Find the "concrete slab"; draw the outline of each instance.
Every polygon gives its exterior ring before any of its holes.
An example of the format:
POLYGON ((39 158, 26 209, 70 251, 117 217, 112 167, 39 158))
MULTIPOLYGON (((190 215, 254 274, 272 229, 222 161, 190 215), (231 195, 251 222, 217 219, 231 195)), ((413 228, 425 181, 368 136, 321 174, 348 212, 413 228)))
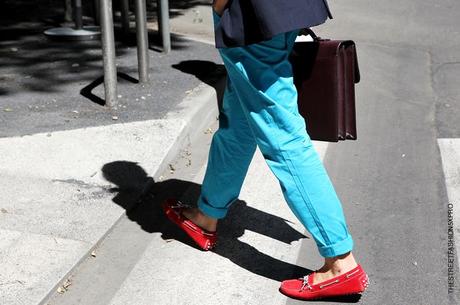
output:
MULTIPOLYGON (((2 198, 0 218, 0 229, 5 229, 75 240, 83 241, 94 245, 118 219, 125 210, 112 201, 113 195, 105 188, 70 179, 64 180, 52 180, 41 178, 3 174, 0 178, 0 185, 2 185, 2 198)), ((24 257, 25 261, 32 258, 24 257)))
POLYGON ((5 174, 61 180, 71 179, 94 185, 107 185, 107 181, 103 178, 102 167, 106 164, 116 161, 130 161, 139 163, 149 175, 154 175, 156 170, 184 127, 186 121, 176 120, 152 120, 140 122, 126 123, 64 131, 59 131, 26 136, 0 139, 0 153, 2 160, 0 167, 0 171, 5 174))
MULTIPOLYGON (((151 240, 159 237, 166 239, 177 238, 188 245, 186 240, 177 235, 172 235, 171 228, 159 206, 164 199, 172 195, 180 197, 189 188, 196 188, 200 185, 188 181, 194 178, 205 163, 213 133, 207 132, 205 133, 197 133, 197 139, 193 140, 175 159, 171 161, 175 169, 173 173, 168 169, 163 173, 164 179, 156 183, 155 191, 152 192, 154 196, 149 196, 136 208, 120 219, 111 231, 97 247, 97 257, 87 257, 72 273, 72 287, 63 294, 55 293, 50 299, 46 300, 46 304, 73 305, 81 304, 90 305, 108 304, 144 253, 146 248, 151 246, 151 240)), ((218 122, 214 121, 207 126, 211 130, 216 130, 218 122)), ((162 251, 157 248, 157 254, 162 256, 162 251)), ((157 243, 158 248, 165 243, 157 243)))
MULTIPOLYGON (((317 266, 321 261, 314 242, 304 233, 304 229, 289 209, 283 198, 279 183, 266 164, 261 153, 257 150, 242 189, 239 200, 232 209, 228 216, 220 225, 220 234, 219 248, 213 253, 202 252, 179 241, 161 239, 159 233, 155 236, 109 304, 113 305, 173 304, 284 304, 287 298, 277 292, 281 279, 294 273, 301 273, 309 270, 295 265, 301 246, 301 241, 311 245, 311 252, 303 253, 311 259, 311 266, 317 266), (243 283, 252 283, 247 288, 243 283)), ((327 143, 314 141, 314 145, 320 155, 324 156, 327 143)), ((205 166, 193 180, 197 183, 201 183, 205 172, 205 166)), ((186 194, 182 200, 185 202, 194 196, 186 194)))
POLYGON ((61 280, 62 276, 68 273, 74 265, 76 260, 81 259, 81 253, 89 250, 91 244, 85 242, 38 234, 31 234, 22 232, 0 229, 0 263, 1 267, 0 278, 0 304, 23 305, 37 305, 50 291, 55 289, 55 285, 61 280))

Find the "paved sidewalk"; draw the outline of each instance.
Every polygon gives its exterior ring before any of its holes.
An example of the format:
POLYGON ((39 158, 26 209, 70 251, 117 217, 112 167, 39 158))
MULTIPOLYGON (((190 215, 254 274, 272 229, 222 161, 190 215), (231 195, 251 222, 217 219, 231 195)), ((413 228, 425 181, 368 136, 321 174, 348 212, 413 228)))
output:
MULTIPOLYGON (((232 207, 227 217, 219 223, 219 236, 218 247, 211 252, 204 252, 191 245, 188 238, 180 238, 183 234, 167 221, 162 227, 163 234, 154 234, 141 255, 117 290, 106 304, 115 305, 133 304, 138 305, 163 304, 179 305, 196 304, 206 305, 225 304, 260 304, 285 305, 288 298, 278 292, 280 282, 285 279, 304 275, 312 270, 296 264, 300 253, 308 257, 310 266, 320 265, 322 260, 316 249, 314 241, 295 217, 285 202, 279 183, 266 164, 261 151, 257 150, 253 159, 246 179, 238 200, 232 207), (164 238, 167 231, 173 238, 169 240, 164 238), (303 247, 307 247, 309 251, 300 252, 303 247)), ((190 188, 180 200, 187 203, 196 203, 197 193, 196 186, 200 185, 206 170, 205 165, 190 183, 190 188)), ((328 143, 314 141, 315 148, 323 159, 328 143)), ((68 299, 62 303, 57 299, 49 305, 74 305, 68 299)), ((76 278, 74 282, 81 285, 81 278, 76 278)))
MULTIPOLYGON (((136 48, 118 45, 119 103, 115 109, 107 109, 100 105, 103 92, 101 81, 102 64, 98 42, 74 43, 48 41, 40 32, 49 25, 39 20, 9 24, 4 20, 0 27, 0 33, 9 33, 0 40, 0 186, 3 200, 0 205, 0 304, 39 304, 54 292, 74 267, 86 258, 152 182, 162 180, 161 173, 169 168, 169 163, 199 133, 203 133, 216 118, 218 94, 223 86, 224 71, 214 46, 173 35, 173 51, 167 55, 150 50, 150 83, 137 84, 136 48), (121 204, 116 195, 115 185, 128 191, 131 199, 121 204), (128 172, 131 164, 136 164, 143 169, 135 173, 128 172)), ((151 42, 158 39, 152 34, 151 42)))

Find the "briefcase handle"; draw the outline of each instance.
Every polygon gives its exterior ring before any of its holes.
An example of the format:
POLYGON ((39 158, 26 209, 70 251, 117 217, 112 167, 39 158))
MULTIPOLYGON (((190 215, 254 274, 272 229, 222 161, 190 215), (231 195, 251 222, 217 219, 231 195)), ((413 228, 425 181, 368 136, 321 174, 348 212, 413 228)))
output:
POLYGON ((316 35, 312 29, 308 28, 304 28, 300 30, 299 35, 310 35, 313 39, 313 40, 317 41, 321 40, 325 41, 329 41, 331 39, 324 39, 316 35))

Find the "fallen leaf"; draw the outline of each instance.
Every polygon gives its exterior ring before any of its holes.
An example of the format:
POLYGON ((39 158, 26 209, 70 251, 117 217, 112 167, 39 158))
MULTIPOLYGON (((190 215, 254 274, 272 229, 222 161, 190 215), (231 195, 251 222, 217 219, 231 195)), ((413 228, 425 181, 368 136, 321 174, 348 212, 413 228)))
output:
POLYGON ((68 279, 64 282, 63 287, 63 288, 67 290, 68 287, 72 284, 70 280, 71 279, 68 279))

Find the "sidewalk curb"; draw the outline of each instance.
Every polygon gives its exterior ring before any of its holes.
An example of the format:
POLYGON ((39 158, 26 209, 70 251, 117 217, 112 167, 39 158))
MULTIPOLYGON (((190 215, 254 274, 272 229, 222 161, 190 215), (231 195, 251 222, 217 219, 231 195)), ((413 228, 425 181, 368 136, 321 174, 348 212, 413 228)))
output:
MULTIPOLYGON (((174 111, 167 113, 164 119, 184 120, 184 126, 178 136, 172 144, 168 152, 161 162, 153 176, 154 182, 159 181, 160 176, 167 170, 168 164, 176 158, 180 152, 202 132, 217 119, 219 111, 217 106, 218 98, 216 89, 204 83, 200 83, 198 86, 191 90, 174 111)), ((96 250, 105 239, 112 231, 115 226, 126 216, 126 209, 120 215, 106 231, 81 257, 56 284, 37 305, 47 305, 51 297, 55 294, 57 290, 72 274, 91 254, 94 250, 96 250)), ((225 76, 216 82, 218 88, 224 83, 225 76)))
MULTIPOLYGON (((216 89, 204 83, 201 83, 190 92, 190 93, 178 106, 179 110, 175 112, 171 112, 166 115, 164 119, 180 119, 185 121, 184 127, 181 133, 173 144, 167 155, 163 160, 153 178, 157 181, 160 175, 166 170, 168 163, 176 157, 180 150, 184 148, 188 143, 192 142, 199 133, 204 132, 207 127, 212 124, 213 120, 217 120, 219 112, 217 106, 218 98, 216 89)), ((225 77, 220 79, 216 84, 218 88, 222 86, 225 80, 225 77)))

